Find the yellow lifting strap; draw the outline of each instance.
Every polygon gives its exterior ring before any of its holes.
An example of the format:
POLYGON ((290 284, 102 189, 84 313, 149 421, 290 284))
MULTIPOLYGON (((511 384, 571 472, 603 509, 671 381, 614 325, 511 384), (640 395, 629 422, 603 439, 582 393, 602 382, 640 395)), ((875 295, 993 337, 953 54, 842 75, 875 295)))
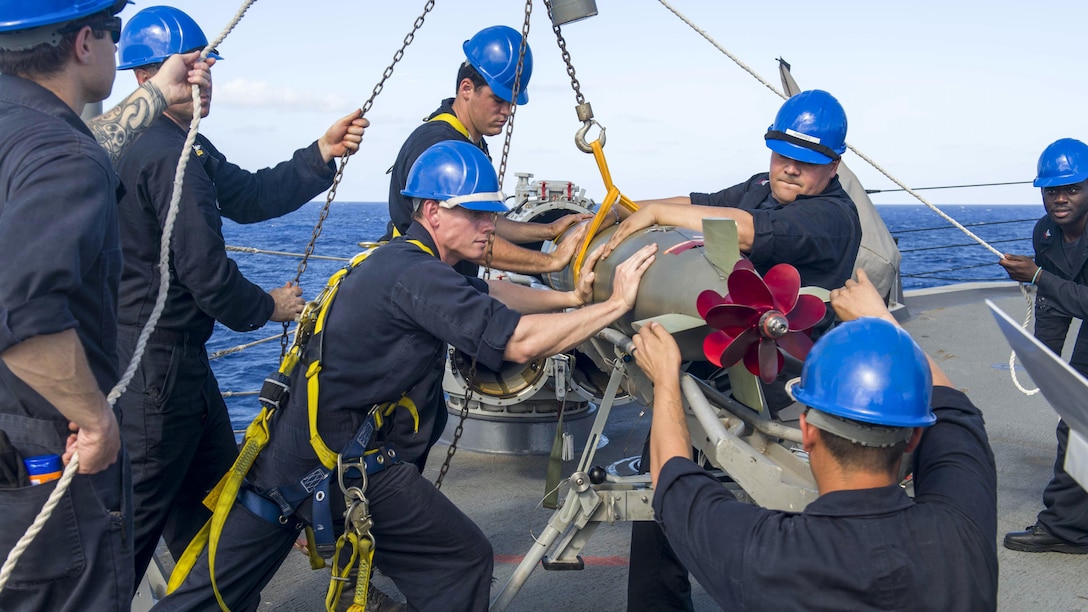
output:
POLYGON ((607 193, 605 198, 591 222, 582 244, 578 250, 574 260, 573 273, 574 283, 577 284, 581 269, 591 243, 599 231, 604 221, 617 201, 630 212, 638 211, 638 206, 618 189, 614 184, 603 151, 603 145, 599 138, 590 144, 604 183, 607 193))
POLYGON ((331 573, 332 577, 325 601, 327 612, 335 612, 345 585, 351 578, 351 570, 357 564, 356 581, 352 605, 347 608, 347 612, 364 612, 369 589, 369 584, 373 566, 374 544, 372 536, 368 533, 361 536, 351 530, 347 530, 337 541, 331 573), (339 564, 344 543, 351 545, 351 555, 342 569, 339 564))
POLYGON ((470 141, 472 141, 472 137, 462 122, 452 113, 440 113, 427 121, 442 121, 447 123, 470 141))

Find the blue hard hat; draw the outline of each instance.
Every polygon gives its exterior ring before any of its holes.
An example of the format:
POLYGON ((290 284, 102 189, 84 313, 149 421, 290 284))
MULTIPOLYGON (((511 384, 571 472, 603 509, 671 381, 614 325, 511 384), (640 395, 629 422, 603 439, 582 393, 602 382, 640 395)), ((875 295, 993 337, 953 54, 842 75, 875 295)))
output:
POLYGON ((847 118, 844 109, 834 96, 823 90, 811 90, 796 94, 783 103, 765 137, 767 147, 785 157, 806 163, 827 164, 839 159, 846 149, 847 118))
MULTIPOLYGON (((119 61, 118 70, 131 69, 163 61, 173 54, 189 52, 207 46, 208 40, 199 26, 189 15, 178 9, 167 6, 153 6, 140 11, 131 18, 123 29, 118 45, 119 61)), ((218 60, 223 58, 211 51, 207 56, 218 60)))
MULTIPOLYGON (((481 30, 463 45, 467 60, 481 75, 495 94, 508 102, 513 102, 512 95, 516 76, 522 38, 521 34, 512 28, 505 26, 493 26, 481 30)), ((532 74, 533 63, 531 49, 526 45, 518 94, 517 104, 522 105, 528 102, 527 87, 532 74)))
POLYGON ((111 10, 115 15, 127 4, 126 0, 0 0, 0 32, 12 31, 33 28, 46 25, 64 23, 102 11, 111 10))
POLYGON ((931 410, 932 378, 926 356, 905 331, 882 319, 867 317, 843 323, 826 334, 813 346, 803 366, 800 382, 789 391, 798 402, 825 413, 863 423, 888 427, 920 427, 932 425, 936 419, 931 410))
POLYGON ((1037 168, 1037 176, 1033 182, 1034 187, 1052 187, 1068 185, 1078 183, 1088 179, 1088 145, 1078 140, 1070 138, 1065 138, 1056 141, 1047 147, 1040 156, 1037 168))
POLYGON ((400 193, 407 197, 438 200, 445 208, 460 206, 470 210, 492 212, 506 212, 505 198, 499 189, 497 175, 489 159, 478 147, 465 141, 447 140, 431 146, 418 157, 410 169, 406 188, 400 193))

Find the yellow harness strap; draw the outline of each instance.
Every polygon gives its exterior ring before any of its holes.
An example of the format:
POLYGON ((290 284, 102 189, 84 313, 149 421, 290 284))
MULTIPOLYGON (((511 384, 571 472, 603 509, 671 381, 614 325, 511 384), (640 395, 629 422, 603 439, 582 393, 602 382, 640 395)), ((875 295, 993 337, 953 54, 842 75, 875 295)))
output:
POLYGON ((472 141, 472 137, 462 122, 452 113, 440 113, 427 121, 442 121, 447 123, 470 141, 472 141))
MULTIPOLYGON (((251 424, 247 427, 243 444, 235 463, 203 501, 213 514, 187 547, 170 576, 167 592, 172 592, 180 586, 191 571, 203 550, 207 547, 210 578, 214 594, 221 610, 229 610, 217 588, 214 566, 218 542, 228 515, 236 500, 245 478, 259 454, 267 445, 270 439, 270 420, 275 411, 265 406, 251 424)), ((293 345, 280 364, 279 373, 289 378, 297 366, 308 341, 323 330, 326 317, 341 282, 348 272, 367 258, 375 250, 372 248, 354 256, 349 265, 333 274, 320 294, 314 301, 308 303, 301 314, 293 345)), ((323 465, 329 469, 336 469, 338 455, 330 450, 317 432, 318 373, 321 369, 319 357, 308 367, 308 416, 312 445, 323 465)), ((387 417, 398 407, 405 407, 412 415, 416 431, 419 425, 419 415, 414 402, 403 395, 397 402, 390 402, 375 414, 387 417)), ((408 240, 429 255, 434 256, 433 250, 418 240, 408 240)), ((311 553, 311 566, 317 569, 324 566, 323 560, 318 564, 311 553)), ((373 553, 371 541, 367 567, 367 577, 373 553)), ((375 425, 380 427, 380 419, 375 425)))

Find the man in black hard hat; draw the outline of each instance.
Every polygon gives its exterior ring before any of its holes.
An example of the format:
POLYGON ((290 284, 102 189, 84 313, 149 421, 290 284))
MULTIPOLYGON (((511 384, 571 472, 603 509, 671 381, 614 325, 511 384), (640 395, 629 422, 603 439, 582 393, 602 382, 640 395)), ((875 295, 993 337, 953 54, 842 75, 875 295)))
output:
MULTIPOLYGON (((0 256, 0 410, 0 428, 11 445, 3 453, 10 458, 60 454, 65 464, 78 452, 79 468, 63 498, 13 569, 0 595, 0 610, 128 610, 133 586, 130 482, 116 415, 105 395, 120 377, 116 349, 116 303, 121 259, 116 208, 120 186, 111 162, 167 105, 189 96, 190 84, 207 84, 206 65, 192 65, 198 54, 171 58, 159 78, 144 85, 111 111, 88 126, 79 117, 85 105, 108 97, 113 86, 116 47, 125 0, 42 0, 35 2, 0 1, 0 256)), ((43 506, 55 484, 32 486, 16 464, 0 498, 0 558, 13 558, 13 548, 43 506)))

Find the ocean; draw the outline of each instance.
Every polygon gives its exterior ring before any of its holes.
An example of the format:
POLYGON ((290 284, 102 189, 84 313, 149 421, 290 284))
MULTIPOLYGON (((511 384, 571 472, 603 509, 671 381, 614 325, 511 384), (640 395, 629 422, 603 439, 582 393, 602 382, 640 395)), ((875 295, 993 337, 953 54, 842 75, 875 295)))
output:
MULTIPOLYGON (((899 245, 903 258, 901 269, 904 290, 970 281, 1007 280, 1006 275, 993 254, 923 205, 877 205, 877 209, 899 245)), ((228 394, 226 401, 236 430, 244 429, 259 410, 255 395, 229 395, 257 391, 266 375, 278 367, 280 347, 278 339, 211 361, 222 391, 228 394)), ((940 207, 943 211, 1002 252, 1031 255, 1031 232, 1035 221, 1044 214, 1040 204, 1007 206, 965 205, 940 207)), ((315 256, 349 258, 359 251, 358 242, 381 238, 388 218, 385 203, 333 203, 314 250, 315 256)), ((302 253, 312 235, 323 204, 315 201, 284 217, 253 225, 240 225, 224 219, 223 233, 227 244, 276 252, 302 253)), ((269 290, 295 278, 300 257, 233 252, 231 256, 248 279, 269 290)), ((210 353, 281 334, 282 324, 270 323, 260 330, 242 334, 218 325, 207 347, 210 353)), ((323 287, 328 277, 346 262, 311 258, 301 279, 304 296, 311 299, 323 287)))

